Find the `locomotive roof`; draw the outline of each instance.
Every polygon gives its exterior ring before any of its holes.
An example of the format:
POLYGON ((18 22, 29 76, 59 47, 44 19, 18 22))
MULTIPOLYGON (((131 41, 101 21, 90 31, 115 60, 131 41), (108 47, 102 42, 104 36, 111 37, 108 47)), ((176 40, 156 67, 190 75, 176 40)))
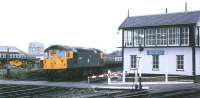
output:
POLYGON ((48 50, 54 49, 67 50, 74 50, 72 51, 81 50, 91 50, 95 51, 93 50, 97 51, 101 51, 101 50, 93 48, 89 48, 79 47, 70 46, 58 45, 53 45, 49 46, 46 50, 45 48, 45 52, 49 51, 48 50))

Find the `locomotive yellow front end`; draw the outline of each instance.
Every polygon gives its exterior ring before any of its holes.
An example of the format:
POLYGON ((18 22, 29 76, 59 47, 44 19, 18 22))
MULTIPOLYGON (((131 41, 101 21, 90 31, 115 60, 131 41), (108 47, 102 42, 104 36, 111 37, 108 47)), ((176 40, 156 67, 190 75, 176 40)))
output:
POLYGON ((66 61, 67 62, 65 58, 66 57, 59 57, 59 56, 55 54, 51 54, 51 56, 50 56, 43 61, 43 69, 66 69, 67 67, 66 61))
POLYGON ((46 57, 43 61, 43 69, 49 70, 62 69, 66 69, 67 67, 66 61, 67 62, 65 58, 65 50, 61 49, 59 49, 54 46, 55 47, 50 47, 45 50, 46 57))
POLYGON ((52 46, 48 48, 47 49, 45 52, 47 56, 44 60, 43 63, 43 69, 48 70, 53 70, 66 69, 68 68, 68 64, 67 62, 69 61, 67 61, 69 58, 68 54, 69 54, 68 50, 63 47, 59 46, 52 46))

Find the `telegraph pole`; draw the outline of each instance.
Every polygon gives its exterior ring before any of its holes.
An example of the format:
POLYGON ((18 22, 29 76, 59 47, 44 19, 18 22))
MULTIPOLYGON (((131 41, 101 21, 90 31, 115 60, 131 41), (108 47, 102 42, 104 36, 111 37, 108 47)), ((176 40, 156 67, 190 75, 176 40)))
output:
POLYGON ((8 80, 10 72, 9 63, 9 48, 7 48, 6 57, 6 77, 8 80))

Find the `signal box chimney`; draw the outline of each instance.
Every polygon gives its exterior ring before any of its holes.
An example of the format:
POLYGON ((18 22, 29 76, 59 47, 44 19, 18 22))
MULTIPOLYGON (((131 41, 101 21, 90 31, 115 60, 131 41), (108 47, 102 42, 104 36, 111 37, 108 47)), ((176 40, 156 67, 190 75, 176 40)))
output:
POLYGON ((188 9, 187 6, 187 2, 185 2, 185 11, 186 13, 188 9))

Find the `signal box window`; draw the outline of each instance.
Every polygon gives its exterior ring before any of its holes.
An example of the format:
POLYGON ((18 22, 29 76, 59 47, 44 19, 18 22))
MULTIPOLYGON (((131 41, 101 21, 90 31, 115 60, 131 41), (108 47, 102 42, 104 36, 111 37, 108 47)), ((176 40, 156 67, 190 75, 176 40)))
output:
POLYGON ((177 63, 176 70, 181 71, 179 70, 184 70, 184 55, 177 55, 176 58, 177 63))
POLYGON ((159 70, 159 55, 155 55, 151 56, 153 57, 153 70, 156 70, 154 71, 159 70))
POLYGON ((130 56, 131 60, 131 67, 130 65, 131 69, 136 69, 137 59, 136 55, 132 55, 130 56))

